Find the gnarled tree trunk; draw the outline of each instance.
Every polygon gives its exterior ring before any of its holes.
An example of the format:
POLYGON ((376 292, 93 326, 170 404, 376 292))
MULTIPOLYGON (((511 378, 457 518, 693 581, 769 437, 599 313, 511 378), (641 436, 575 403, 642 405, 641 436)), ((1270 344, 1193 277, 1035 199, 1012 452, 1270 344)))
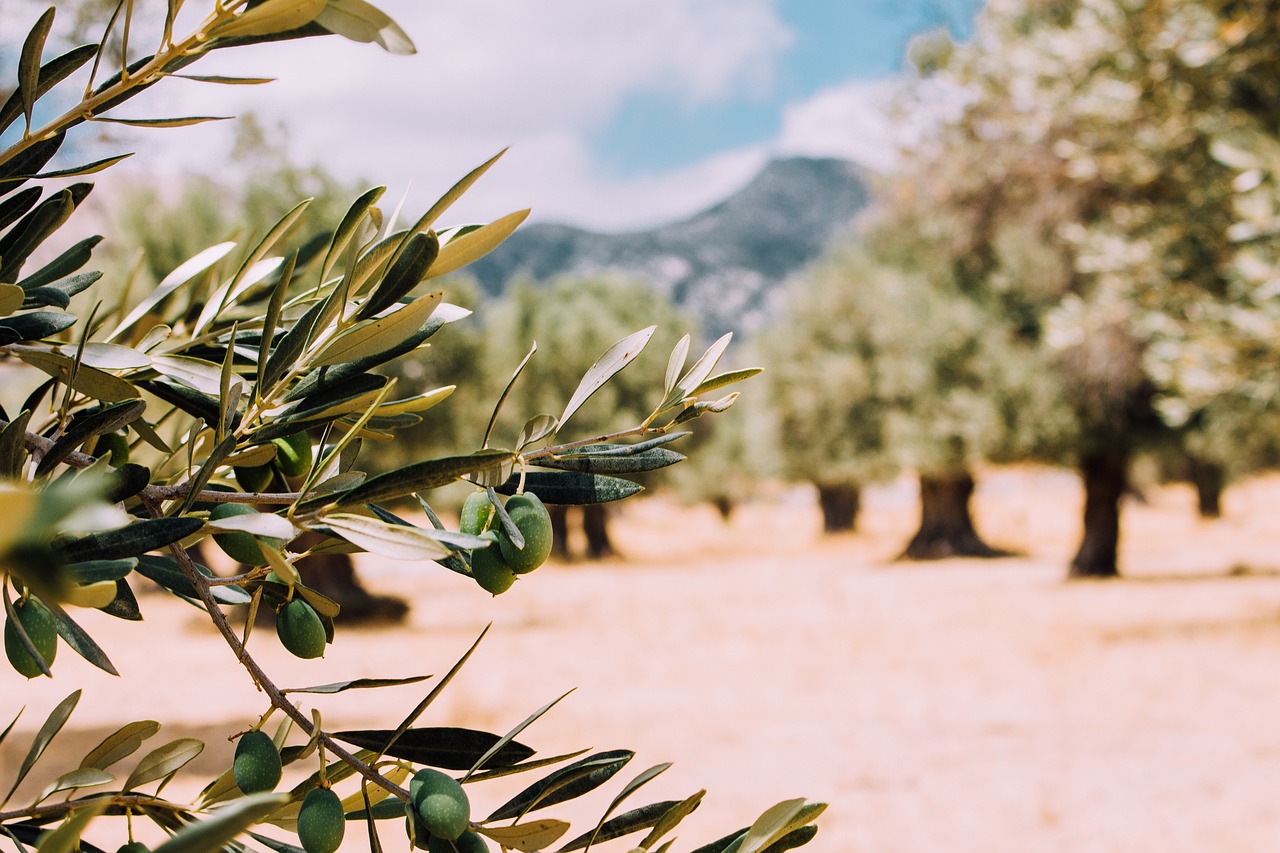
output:
POLYGON ((972 477, 967 472, 943 476, 920 476, 920 495, 921 517, 919 528, 899 559, 920 560, 942 559, 952 557, 979 557, 986 558, 1008 556, 1008 552, 989 546, 978 534, 973 522, 970 503, 975 487, 972 477))
POLYGON ((568 538, 567 507, 562 505, 546 505, 551 519, 553 538, 552 556, 561 561, 568 561, 570 557, 568 538))
POLYGON ((1080 462, 1080 471, 1085 491, 1082 541, 1070 567, 1069 578, 1118 578, 1118 555, 1120 510, 1121 500, 1127 489, 1129 456, 1126 450, 1118 448, 1085 453, 1080 462))
POLYGON ((860 487, 854 483, 816 483, 818 498, 823 518, 823 529, 825 533, 849 532, 855 530, 860 506, 860 487))
POLYGON ((583 519, 583 528, 586 538, 588 559, 597 560, 617 555, 613 546, 608 531, 608 511, 606 506, 599 504, 591 504, 582 507, 583 519))
POLYGON ((1221 505, 1221 495, 1225 485, 1226 477, 1222 466, 1193 456, 1189 461, 1189 478, 1197 493, 1197 507, 1200 517, 1211 519, 1220 518, 1222 514, 1221 505))

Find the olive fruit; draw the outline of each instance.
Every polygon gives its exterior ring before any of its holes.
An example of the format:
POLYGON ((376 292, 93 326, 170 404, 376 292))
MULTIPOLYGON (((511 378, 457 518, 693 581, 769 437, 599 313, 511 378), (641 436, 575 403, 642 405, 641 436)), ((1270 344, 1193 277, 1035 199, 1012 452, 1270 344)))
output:
POLYGON ((486 492, 478 491, 470 494, 463 505, 460 518, 460 532, 478 536, 485 529, 493 512, 493 507, 486 492))
POLYGON ((116 433, 107 433, 99 436, 95 449, 95 454, 100 457, 107 455, 112 466, 117 468, 129 461, 130 449, 127 437, 124 433, 114 432, 116 433))
MULTIPOLYGON (((47 666, 52 666, 57 651, 57 636, 55 619, 49 611, 39 600, 28 598, 15 606, 15 612, 18 621, 47 666)), ((4 646, 6 655, 14 670, 28 678, 43 674, 38 662, 23 643, 12 620, 6 620, 4 631, 4 646)))
POLYGON ((245 492, 254 493, 264 492, 268 490, 274 477, 274 468, 269 464, 250 467, 237 466, 233 468, 237 482, 245 492))
POLYGON ((471 553, 471 574, 480 587, 495 596, 504 592, 514 584, 517 576, 504 559, 499 545, 497 533, 492 529, 480 535, 491 543, 488 547, 474 549, 471 553))
POLYGON ((306 795, 298 814, 296 828, 299 840, 306 853, 334 853, 340 845, 345 831, 345 815, 340 798, 329 788, 315 788, 306 795))
POLYGON ((307 474, 311 467, 313 458, 311 440, 305 430, 285 437, 271 440, 277 449, 276 465, 283 474, 288 477, 299 477, 307 474))
POLYGON ((300 598, 294 598, 282 607, 277 615, 276 624, 277 635, 287 650, 297 657, 307 659, 317 658, 323 655, 326 642, 326 631, 318 614, 308 603, 300 598))
POLYGON ((117 849, 116 853, 150 853, 149 848, 141 842, 131 841, 122 845, 117 849))
POLYGON ((553 536, 550 514, 540 499, 531 493, 513 495, 505 504, 505 510, 525 539, 524 549, 517 548, 503 530, 499 529, 498 541, 504 558, 516 575, 532 571, 542 565, 551 553, 553 542, 553 536))
POLYGON ((431 836, 441 838, 451 842, 456 840, 469 828, 470 806, 466 793, 455 779, 437 770, 426 768, 415 773, 410 785, 411 802, 417 812, 422 824, 431 836))
POLYGON ((233 775, 238 787, 246 794, 272 791, 281 780, 282 772, 282 764, 280 755, 270 736, 258 729, 242 735, 237 743, 233 761, 233 775))
POLYGON ((430 838, 427 844, 428 853, 489 853, 489 848, 482 836, 475 832, 465 831, 455 840, 451 842, 434 836, 430 838))
MULTIPOLYGON (((233 560, 251 566, 265 565, 267 561, 260 548, 258 537, 246 532, 214 532, 213 537, 216 544, 233 560)), ((246 504, 230 503, 216 505, 209 515, 209 519, 213 521, 243 515, 257 514, 258 510, 246 504)), ((279 548, 284 544, 281 540, 263 536, 262 543, 270 547, 279 548)))

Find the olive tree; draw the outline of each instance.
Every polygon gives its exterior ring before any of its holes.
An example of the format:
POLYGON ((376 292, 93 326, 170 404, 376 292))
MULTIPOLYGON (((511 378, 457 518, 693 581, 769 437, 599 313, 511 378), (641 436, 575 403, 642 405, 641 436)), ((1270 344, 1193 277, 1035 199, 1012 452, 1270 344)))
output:
MULTIPOLYGON (((92 851, 103 827, 154 823, 166 836, 157 853, 203 853, 222 849, 296 851, 299 847, 253 831, 265 823, 293 833, 305 853, 334 853, 349 819, 367 823, 371 850, 382 849, 377 825, 384 820, 428 851, 547 850, 571 828, 564 820, 526 815, 596 790, 631 761, 628 749, 541 759, 517 737, 547 706, 505 735, 416 725, 471 651, 412 708, 382 730, 342 733, 303 711, 258 662, 254 612, 274 611, 278 640, 295 656, 315 659, 342 636, 333 630, 337 605, 301 580, 294 563, 305 554, 358 551, 435 565, 470 584, 481 559, 527 573, 548 535, 545 503, 591 503, 624 497, 639 488, 621 474, 669 462, 676 427, 733 401, 704 397, 741 377, 715 373, 717 350, 686 366, 686 350, 678 348, 642 422, 583 433, 571 424, 576 411, 639 354, 654 332, 645 327, 604 350, 554 415, 533 413, 508 444, 483 440, 470 452, 428 457, 390 470, 365 470, 361 446, 415 426, 419 413, 449 396, 447 386, 401 398, 378 366, 420 348, 444 327, 467 317, 432 282, 490 251, 521 222, 522 211, 480 226, 443 227, 438 220, 493 161, 480 165, 407 226, 379 211, 380 188, 360 195, 325 239, 297 244, 293 227, 308 213, 303 200, 262 233, 208 247, 167 273, 155 289, 130 301, 91 301, 101 274, 90 267, 98 236, 65 245, 62 228, 93 188, 89 183, 54 184, 108 167, 119 155, 67 167, 54 159, 71 133, 217 49, 330 32, 407 53, 413 44, 388 17, 360 0, 218 0, 185 36, 176 25, 182 0, 170 0, 154 52, 117 66, 100 48, 116 32, 127 46, 135 9, 121 2, 101 41, 44 59, 56 10, 40 15, 21 46, 13 95, 0 108, 0 126, 21 130, 0 154, 0 354, 7 377, 32 389, 14 410, 0 412, 0 557, 6 658, 22 676, 53 676, 67 650, 112 674, 116 666, 73 615, 81 607, 138 622, 137 586, 153 586, 197 606, 268 705, 247 713, 233 763, 187 804, 161 794, 204 745, 182 738, 133 757, 160 725, 141 719, 110 734, 30 801, 13 797, 77 706, 76 690, 50 712, 19 767, 3 768, 8 792, 0 803, 0 831, 22 852, 92 851), (462 479, 487 502, 486 523, 467 532, 444 529, 428 502, 433 490, 462 479), (192 558, 191 547, 207 538, 250 568, 232 577, 215 577, 192 558), (540 778, 508 800, 482 812, 479 782, 530 772, 540 778), (72 107, 47 119, 36 103, 84 69, 89 82, 72 107), (412 524, 386 508, 404 497, 415 500, 431 523, 412 524), (285 764, 310 773, 289 791, 276 791, 285 764), (250 611, 243 634, 227 618, 231 606, 250 611)), ((661 764, 635 775, 610 802, 599 822, 557 849, 574 850, 645 832, 630 848, 671 850, 670 833, 704 795, 622 809, 622 802, 664 769, 661 764)), ((700 850, 781 851, 809 841, 822 805, 796 799, 769 808, 757 821, 700 850)), ((308 690, 319 696, 397 683, 377 678, 328 683, 308 690)))

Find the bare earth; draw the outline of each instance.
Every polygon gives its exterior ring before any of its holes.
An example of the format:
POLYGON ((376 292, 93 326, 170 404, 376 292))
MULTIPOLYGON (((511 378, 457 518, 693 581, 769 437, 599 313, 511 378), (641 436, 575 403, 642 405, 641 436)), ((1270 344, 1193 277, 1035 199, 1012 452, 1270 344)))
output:
MULTIPOLYGON (((1251 480, 1228 491, 1222 521, 1199 522, 1184 486, 1151 491, 1149 505, 1126 506, 1122 583, 1063 583, 1076 535, 1080 492, 1071 474, 1036 468, 986 473, 977 496, 979 526, 992 542, 1028 554, 1006 560, 902 564, 889 561, 910 534, 915 508, 910 481, 868 493, 860 534, 823 539, 808 495, 789 491, 746 507, 726 526, 708 508, 685 509, 657 498, 623 507, 615 531, 627 559, 598 565, 548 565, 497 600, 442 569, 366 561, 361 568, 372 586, 409 597, 415 605, 407 627, 342 631, 323 663, 292 660, 266 631, 250 645, 283 685, 299 686, 357 677, 444 673, 490 620, 494 626, 473 659, 421 722, 505 731, 560 693, 579 688, 519 738, 547 756, 580 748, 634 748, 638 758, 584 810, 548 809, 585 831, 625 780, 659 761, 676 765, 637 794, 634 804, 710 790, 702 807, 681 827, 682 851, 744 825, 769 804, 795 796, 830 802, 814 851, 1126 851, 1280 851, 1280 477, 1251 480)), ((58 699, 82 684, 81 706, 56 744, 65 770, 115 725, 145 717, 170 722, 153 743, 194 733, 210 742, 198 765, 209 774, 228 766, 227 736, 252 724, 266 704, 196 611, 159 595, 141 599, 148 626, 131 625, 88 612, 83 621, 121 668, 123 680, 102 675, 61 649, 54 679, 26 683, 8 670, 0 674, 0 726, 23 704, 28 710, 0 756, 4 788, 34 728, 58 699)), ((424 694, 428 684, 315 698, 329 729, 392 727, 424 694)), ((511 790, 487 782, 472 793, 479 814, 499 804, 511 790)), ((405 849, 390 823, 383 839, 389 851, 405 849)), ((191 793, 180 780, 166 794, 191 793)), ((368 844, 356 830, 348 848, 368 844)))

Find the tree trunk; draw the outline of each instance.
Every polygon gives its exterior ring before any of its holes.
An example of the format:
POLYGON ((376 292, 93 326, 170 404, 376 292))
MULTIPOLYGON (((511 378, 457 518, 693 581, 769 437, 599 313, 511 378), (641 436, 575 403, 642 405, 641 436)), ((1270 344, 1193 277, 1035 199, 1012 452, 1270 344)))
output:
POLYGON ((372 593, 364 587, 356 573, 350 556, 345 554, 319 554, 299 560, 297 565, 304 584, 339 603, 341 609, 335 621, 340 625, 363 623, 398 623, 404 621, 409 609, 407 603, 400 598, 372 593))
POLYGON ((955 557, 995 557, 1008 556, 1008 552, 994 548, 983 541, 977 532, 972 519, 970 502, 975 486, 973 479, 967 472, 956 476, 920 476, 921 521, 918 529, 900 559, 927 560, 955 557))
POLYGON ((1123 448, 1086 453, 1079 464, 1085 492, 1082 541, 1070 567, 1069 578, 1112 578, 1118 576, 1118 559, 1120 502, 1127 489, 1128 453, 1123 448))
POLYGON ((728 523, 736 506, 736 500, 724 495, 713 498, 711 502, 721 517, 722 522, 728 523))
POLYGON ((552 556, 559 560, 567 562, 570 558, 570 554, 568 538, 567 507, 562 505, 547 505, 551 520, 553 537, 552 556))
POLYGON ((856 529, 857 516, 860 510, 860 487, 853 483, 815 483, 818 493, 818 498, 823 518, 823 529, 825 533, 851 532, 856 529))
POLYGON ((1189 466, 1189 478, 1197 493, 1199 517, 1209 519, 1221 518, 1221 495, 1225 485, 1225 473, 1222 467, 1215 463, 1192 457, 1189 466))
POLYGON ((596 560, 614 556, 616 552, 609 537, 607 526, 607 509, 604 505, 596 504, 583 506, 583 527, 587 542, 587 555, 589 559, 596 560))

